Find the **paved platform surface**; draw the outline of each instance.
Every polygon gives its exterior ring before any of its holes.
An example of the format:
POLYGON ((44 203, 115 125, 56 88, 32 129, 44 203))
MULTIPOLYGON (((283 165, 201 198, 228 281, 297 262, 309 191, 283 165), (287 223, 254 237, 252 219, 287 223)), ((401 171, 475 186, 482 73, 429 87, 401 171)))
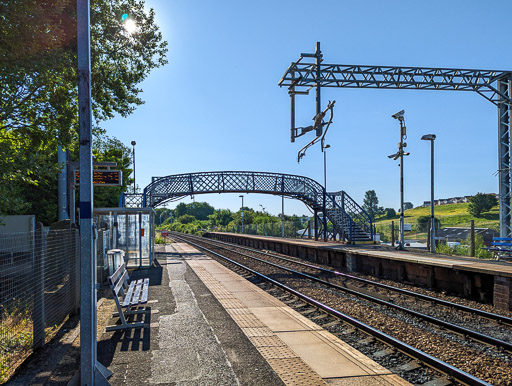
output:
POLYGON ((425 265, 429 265, 475 272, 482 272, 488 274, 501 276, 512 277, 512 262, 506 261, 487 260, 465 257, 440 255, 417 251, 411 249, 402 251, 396 250, 390 247, 369 244, 355 245, 348 245, 337 242, 328 242, 305 239, 284 239, 279 237, 275 237, 254 235, 243 235, 231 233, 221 233, 211 232, 212 234, 240 236, 248 238, 267 240, 323 249, 341 250, 349 253, 353 253, 372 257, 403 261, 425 265))
POLYGON ((187 244, 176 243, 166 247, 166 251, 175 256, 174 252, 178 252, 181 257, 207 287, 253 345, 285 384, 292 385, 376 385, 408 384, 406 382, 344 343, 337 338, 262 290, 215 261, 203 255, 187 244))
MULTIPOLYGON (((147 328, 121 331, 105 332, 105 326, 116 323, 117 319, 111 317, 115 308, 114 301, 107 296, 101 299, 98 311, 98 360, 114 373, 108 381, 113 385, 320 385, 404 385, 408 383, 377 364, 254 285, 186 244, 158 245, 155 267, 133 271, 130 278, 150 277, 148 312, 134 316, 145 321, 147 328)), ((34 355, 8 384, 17 385, 59 385, 78 384, 76 375, 80 361, 79 326, 75 317, 74 323, 64 328, 63 337, 34 355)))

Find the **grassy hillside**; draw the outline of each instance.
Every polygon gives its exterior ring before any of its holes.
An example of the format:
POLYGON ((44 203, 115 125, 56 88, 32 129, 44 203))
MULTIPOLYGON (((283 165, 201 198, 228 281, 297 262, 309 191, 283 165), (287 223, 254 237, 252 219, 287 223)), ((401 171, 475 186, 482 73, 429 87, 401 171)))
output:
MULTIPOLYGON (((491 209, 491 211, 484 213, 478 218, 471 216, 468 212, 468 203, 462 203, 458 204, 454 204, 435 206, 435 217, 441 221, 441 228, 448 227, 469 227, 471 219, 475 221, 475 227, 488 228, 499 230, 499 207, 497 206, 491 209)), ((430 216, 430 206, 428 207, 419 207, 404 211, 404 218, 405 224, 412 224, 413 232, 405 232, 405 237, 409 239, 415 239, 426 240, 426 233, 417 233, 417 219, 421 216, 430 216)), ((377 233, 381 233, 385 242, 386 238, 390 238, 390 229, 391 221, 394 221, 395 229, 398 229, 399 215, 390 219, 386 219, 382 217, 375 220, 375 224, 377 228, 377 233)))

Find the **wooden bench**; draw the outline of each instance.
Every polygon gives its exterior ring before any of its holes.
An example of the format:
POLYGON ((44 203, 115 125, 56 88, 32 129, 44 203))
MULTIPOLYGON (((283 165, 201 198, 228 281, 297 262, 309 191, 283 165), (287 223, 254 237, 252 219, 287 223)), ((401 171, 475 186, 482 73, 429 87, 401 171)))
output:
POLYGON ((129 277, 124 262, 116 270, 113 275, 108 277, 109 285, 112 291, 118 312, 114 313, 112 317, 119 317, 122 324, 118 324, 106 327, 106 331, 118 330, 136 328, 145 328, 144 321, 132 322, 127 322, 127 316, 137 314, 145 314, 146 308, 136 308, 148 302, 149 278, 140 279, 129 283, 129 277))
POLYGON ((498 252, 498 253, 501 257, 502 255, 510 257, 512 256, 512 238, 500 237, 494 237, 490 247, 483 247, 482 249, 488 250, 489 251, 498 252))

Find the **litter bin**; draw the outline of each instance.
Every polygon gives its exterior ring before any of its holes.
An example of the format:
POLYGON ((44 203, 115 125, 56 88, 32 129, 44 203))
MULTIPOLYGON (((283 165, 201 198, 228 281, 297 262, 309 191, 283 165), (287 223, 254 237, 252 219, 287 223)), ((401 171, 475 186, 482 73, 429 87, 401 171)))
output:
POLYGON ((109 275, 112 275, 115 271, 124 261, 124 257, 125 253, 124 250, 118 249, 112 249, 107 251, 107 255, 109 268, 109 275))

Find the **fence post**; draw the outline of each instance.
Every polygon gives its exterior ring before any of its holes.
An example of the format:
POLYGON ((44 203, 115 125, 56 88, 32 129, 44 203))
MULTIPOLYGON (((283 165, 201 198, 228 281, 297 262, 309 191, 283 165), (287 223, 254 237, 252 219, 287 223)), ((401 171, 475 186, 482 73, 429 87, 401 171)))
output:
POLYGON ((394 221, 391 221, 391 244, 393 248, 395 244, 395 240, 394 225, 394 221))
POLYGON ((80 308, 80 284, 81 280, 80 275, 80 238, 79 231, 76 227, 72 227, 73 231, 72 235, 73 239, 73 244, 72 244, 74 260, 74 266, 75 286, 74 288, 75 294, 75 298, 74 313, 77 314, 80 308))
POLYGON ((475 231, 474 220, 471 220, 471 252, 470 256, 473 257, 475 257, 475 231))
POLYGON ((429 219, 428 222, 427 240, 427 250, 430 251, 431 251, 431 219, 429 219))
POLYGON ((45 342, 45 333, 44 329, 45 317, 45 307, 44 290, 45 278, 44 274, 45 252, 45 245, 43 225, 36 222, 33 235, 33 253, 32 257, 33 271, 33 276, 32 280, 33 286, 33 310, 32 314, 33 326, 33 347, 35 348, 42 347, 45 342))

